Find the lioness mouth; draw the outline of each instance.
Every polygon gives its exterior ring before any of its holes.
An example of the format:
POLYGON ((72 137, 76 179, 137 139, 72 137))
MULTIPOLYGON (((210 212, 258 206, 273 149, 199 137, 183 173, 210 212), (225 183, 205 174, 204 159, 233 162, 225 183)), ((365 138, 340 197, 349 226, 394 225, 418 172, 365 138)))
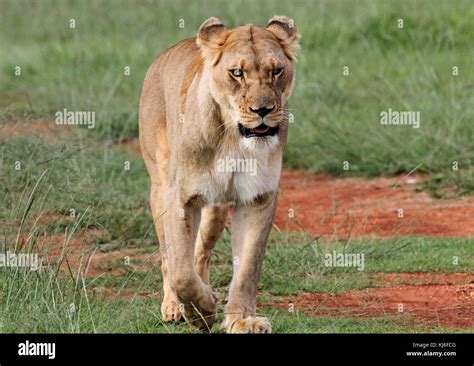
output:
POLYGON ((277 125, 277 127, 270 127, 266 125, 263 123, 256 127, 252 129, 246 128, 241 124, 239 122, 238 127, 239 125, 239 131, 244 138, 256 137, 273 136, 278 133, 279 129, 277 125))

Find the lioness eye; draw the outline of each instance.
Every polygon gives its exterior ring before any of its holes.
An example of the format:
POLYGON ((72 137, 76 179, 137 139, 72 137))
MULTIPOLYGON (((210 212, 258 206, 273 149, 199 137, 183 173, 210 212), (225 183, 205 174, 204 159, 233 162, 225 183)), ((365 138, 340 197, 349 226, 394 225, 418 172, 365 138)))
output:
POLYGON ((277 68, 272 70, 272 74, 273 76, 277 76, 281 74, 283 70, 283 68, 277 68))
POLYGON ((243 73, 241 69, 232 69, 234 70, 230 70, 231 74, 235 77, 242 77, 243 75, 243 73))

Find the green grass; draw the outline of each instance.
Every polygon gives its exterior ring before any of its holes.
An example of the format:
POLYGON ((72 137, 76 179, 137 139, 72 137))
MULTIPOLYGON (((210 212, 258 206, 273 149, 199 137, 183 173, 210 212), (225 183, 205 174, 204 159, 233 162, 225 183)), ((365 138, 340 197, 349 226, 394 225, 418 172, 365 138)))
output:
MULTIPOLYGON (((314 243, 305 234, 303 240, 298 240, 297 236, 275 235, 274 239, 269 244, 264 264, 260 288, 263 293, 282 296, 304 292, 337 293, 357 289, 369 288, 373 285, 371 274, 384 272, 391 273, 407 272, 412 273, 421 272, 452 273, 471 273, 474 267, 474 257, 472 249, 474 245, 474 239, 404 237, 381 240, 355 240, 348 242, 314 243), (365 265, 361 272, 356 267, 326 267, 324 260, 326 254, 330 254, 334 251, 341 253, 364 253, 365 265), (453 257, 458 257, 457 264, 453 264, 453 257)), ((217 260, 211 282, 216 286, 229 282, 231 274, 228 265, 223 268, 217 260)), ((229 253, 225 258, 231 258, 229 253)), ((216 258, 221 258, 217 253, 216 258)))
MULTIPOLYGON (((183 323, 171 324, 162 322, 159 307, 160 303, 159 299, 149 299, 141 297, 131 300, 105 299, 90 292, 86 298, 84 288, 79 281, 56 278, 45 272, 38 276, 24 273, 6 273, 2 271, 0 275, 0 306, 0 333, 19 332, 48 333, 53 332, 76 333, 109 333, 196 333, 197 331, 183 323), (17 305, 21 298, 21 306, 17 305)), ((266 315, 271 319, 274 331, 278 333, 390 333, 401 332, 405 333, 422 332, 466 332, 470 329, 457 329, 446 327, 420 324, 412 318, 391 316, 370 319, 310 317, 299 311, 292 313, 279 309, 267 307, 258 310, 260 315, 266 315)), ((218 332, 218 325, 223 316, 221 310, 218 315, 218 324, 213 328, 213 332, 218 332)))
POLYGON ((1 164, 2 168, 0 194, 2 205, 0 212, 0 222, 6 231, 13 230, 16 235, 16 228, 11 221, 20 221, 25 212, 33 212, 35 219, 24 221, 22 229, 24 233, 35 233, 39 235, 45 230, 51 233, 63 232, 71 223, 71 210, 75 210, 75 222, 78 229, 101 229, 101 236, 95 239, 98 245, 103 244, 121 246, 148 243, 156 240, 148 204, 149 180, 142 160, 138 157, 129 155, 119 149, 114 149, 109 145, 91 141, 79 134, 60 142, 36 138, 0 139, 1 147, 1 164), (54 216, 54 220, 40 220, 45 214, 54 216), (125 170, 125 161, 130 161, 130 170, 125 170), (17 160, 21 164, 19 170, 14 170, 17 160))
POLYGON ((47 0, 39 2, 2 0, 0 19, 1 70, 0 103, 4 120, 17 116, 50 117, 58 110, 94 110, 97 116, 97 128, 87 132, 89 138, 111 140, 137 136, 138 101, 144 74, 154 58, 166 48, 183 38, 193 36, 203 20, 212 15, 219 17, 230 27, 251 22, 262 26, 274 14, 287 14, 293 18, 303 36, 298 65, 298 82, 289 107, 296 121, 291 125, 285 159, 286 166, 339 175, 371 176, 406 172, 418 167, 418 171, 435 174, 430 189, 435 195, 442 195, 443 187, 453 187, 462 195, 473 191, 474 131, 473 55, 474 11, 470 0, 440 1, 434 6, 430 0, 411 1, 365 0, 357 2, 345 1, 282 1, 270 0, 259 2, 240 0, 229 2, 218 1, 190 2, 182 0, 131 3, 127 1, 61 1, 47 0), (382 126, 379 122, 380 111, 388 110, 412 110, 421 112, 421 128, 382 126), (22 76, 14 76, 14 66, 22 66, 22 76), (131 66, 131 76, 123 76, 124 66, 131 66), (404 29, 396 28, 399 17, 404 19, 404 29), (452 76, 452 66, 459 66, 459 76, 452 76), (341 69, 349 65, 350 75, 344 77, 341 69), (76 19, 76 29, 69 29, 70 18, 76 19), (452 161, 458 161, 460 170, 452 171, 452 161), (185 19, 185 29, 177 27, 179 19, 185 19), (344 161, 350 162, 350 170, 343 170, 344 161))
MULTIPOLYGON (((124 274, 85 279, 85 268, 69 273, 58 270, 59 262, 50 262, 50 266, 38 272, 7 268, 0 270, 0 332, 11 332, 196 332, 185 324, 171 325, 162 322, 159 308, 161 297, 146 295, 158 291, 161 281, 161 274, 157 266, 146 271, 128 269, 124 274), (105 297, 100 289, 114 289, 112 295, 105 297)), ((276 299, 280 296, 307 292, 334 293, 373 287, 369 274, 388 272, 466 272, 473 269, 474 261, 472 250, 474 240, 454 239, 405 238, 367 242, 319 244, 293 239, 281 234, 274 234, 269 244, 260 285, 260 301, 265 302, 276 299), (321 257, 333 250, 352 252, 359 250, 367 254, 365 271, 360 272, 345 268, 325 268, 321 257), (459 256, 460 264, 454 267, 450 261, 453 255, 459 256)), ((362 333, 385 332, 427 332, 468 331, 470 329, 452 329, 439 325, 426 325, 405 316, 389 316, 368 319, 311 317, 298 310, 292 312, 267 306, 259 309, 259 314, 270 316, 276 332, 289 333, 336 333, 355 332, 362 333)), ((217 246, 213 261, 211 282, 216 292, 225 293, 230 280, 230 254, 226 236, 217 246)), ((126 267, 120 260, 111 261, 109 268, 126 267)), ((222 321, 222 307, 217 314, 222 321)), ((149 248, 143 248, 143 252, 150 252, 149 248)), ((217 324, 213 331, 218 331, 217 324)))

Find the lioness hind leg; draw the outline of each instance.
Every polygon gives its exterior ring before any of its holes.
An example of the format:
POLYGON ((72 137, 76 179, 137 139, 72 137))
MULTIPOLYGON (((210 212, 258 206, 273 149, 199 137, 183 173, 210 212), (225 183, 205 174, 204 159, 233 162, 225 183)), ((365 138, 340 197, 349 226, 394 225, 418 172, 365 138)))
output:
POLYGON ((204 283, 209 284, 210 264, 212 251, 216 243, 220 237, 225 226, 227 207, 224 205, 214 205, 202 208, 201 215, 201 220, 198 231, 195 249, 195 266, 197 274, 199 275, 204 283))

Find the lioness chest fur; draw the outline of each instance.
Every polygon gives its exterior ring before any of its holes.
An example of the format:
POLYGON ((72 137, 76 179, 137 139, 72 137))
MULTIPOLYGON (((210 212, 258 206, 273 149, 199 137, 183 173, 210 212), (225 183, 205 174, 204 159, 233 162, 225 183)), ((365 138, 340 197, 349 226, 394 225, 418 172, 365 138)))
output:
POLYGON ((233 202, 240 204, 246 204, 250 203, 257 198, 270 192, 277 192, 281 170, 281 158, 275 158, 271 155, 273 151, 269 149, 261 151, 257 154, 252 151, 226 151, 226 149, 218 150, 209 171, 204 172, 196 177, 196 184, 200 187, 196 190, 203 198, 207 204, 215 204, 233 202))

